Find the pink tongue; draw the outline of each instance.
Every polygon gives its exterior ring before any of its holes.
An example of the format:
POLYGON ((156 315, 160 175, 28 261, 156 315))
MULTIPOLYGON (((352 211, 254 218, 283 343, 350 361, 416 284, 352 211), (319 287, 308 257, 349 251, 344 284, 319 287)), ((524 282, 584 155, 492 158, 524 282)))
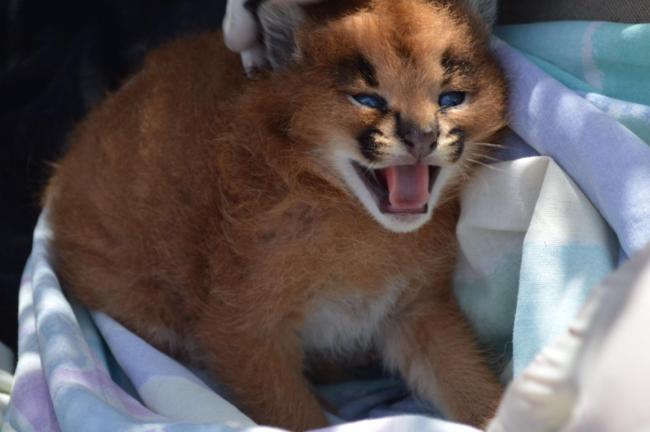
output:
POLYGON ((429 196, 429 167, 426 165, 408 165, 404 166, 397 166, 385 168, 383 172, 385 176, 388 188, 390 209, 398 212, 402 211, 406 212, 411 211, 422 210, 428 202, 429 196))

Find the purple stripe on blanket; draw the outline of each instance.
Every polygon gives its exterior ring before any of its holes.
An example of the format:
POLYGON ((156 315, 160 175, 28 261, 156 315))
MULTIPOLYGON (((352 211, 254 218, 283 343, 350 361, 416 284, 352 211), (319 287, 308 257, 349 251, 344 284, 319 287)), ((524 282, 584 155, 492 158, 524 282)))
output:
POLYGON ((14 409, 15 415, 22 417, 16 423, 20 424, 22 421, 26 421, 33 430, 39 432, 59 432, 59 428, 50 396, 49 390, 41 369, 20 374, 20 380, 17 380, 13 389, 11 402, 14 409))
POLYGON ((113 382, 111 378, 105 371, 98 369, 83 370, 64 367, 60 367, 55 369, 50 377, 52 390, 52 394, 57 394, 57 390, 74 386, 80 386, 88 389, 89 392, 103 395, 103 399, 108 403, 119 408, 134 417, 138 417, 143 420, 159 420, 164 419, 143 406, 113 382))

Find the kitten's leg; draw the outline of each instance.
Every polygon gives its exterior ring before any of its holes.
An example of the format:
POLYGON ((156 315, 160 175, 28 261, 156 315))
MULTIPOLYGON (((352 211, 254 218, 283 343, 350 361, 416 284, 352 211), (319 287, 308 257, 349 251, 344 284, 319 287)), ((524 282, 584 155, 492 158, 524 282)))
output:
POLYGON ((446 295, 441 298, 417 299, 404 309, 392 320, 387 328, 381 349, 386 364, 399 370, 405 378, 409 386, 420 396, 434 403, 451 419, 476 426, 483 426, 494 416, 502 392, 502 388, 494 373, 490 369, 478 349, 473 335, 468 323, 462 315, 454 298, 450 295, 446 295))
POLYGON ((233 395, 239 407, 256 422, 261 424, 281 427, 296 431, 319 428, 328 425, 323 411, 303 374, 303 353, 297 337, 289 332, 273 335, 267 333, 264 337, 258 327, 254 333, 250 327, 246 333, 231 328, 214 331, 217 323, 203 325, 202 333, 202 345, 209 348, 205 361, 220 383, 224 384, 233 395))

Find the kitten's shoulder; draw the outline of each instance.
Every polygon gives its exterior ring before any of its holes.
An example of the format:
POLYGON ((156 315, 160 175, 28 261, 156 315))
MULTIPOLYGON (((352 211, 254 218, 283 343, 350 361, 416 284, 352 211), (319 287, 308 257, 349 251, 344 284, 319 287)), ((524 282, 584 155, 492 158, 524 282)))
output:
POLYGON ((154 76, 163 76, 167 79, 171 79, 173 84, 186 83, 189 78, 198 79, 212 79, 218 76, 219 80, 213 85, 226 86, 240 86, 245 80, 245 75, 238 55, 228 50, 224 43, 222 34, 218 31, 211 31, 186 36, 166 42, 149 54, 146 58, 143 68, 145 72, 154 76))

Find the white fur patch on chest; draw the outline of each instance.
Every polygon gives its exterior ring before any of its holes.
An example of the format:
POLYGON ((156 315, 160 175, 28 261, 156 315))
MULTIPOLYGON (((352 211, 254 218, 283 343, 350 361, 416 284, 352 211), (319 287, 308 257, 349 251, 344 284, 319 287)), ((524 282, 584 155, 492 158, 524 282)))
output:
POLYGON ((359 290, 351 289, 342 294, 333 294, 317 297, 311 304, 300 333, 305 351, 329 352, 335 354, 364 350, 370 347, 379 328, 395 305, 406 285, 403 281, 393 281, 380 293, 367 294, 359 290))

